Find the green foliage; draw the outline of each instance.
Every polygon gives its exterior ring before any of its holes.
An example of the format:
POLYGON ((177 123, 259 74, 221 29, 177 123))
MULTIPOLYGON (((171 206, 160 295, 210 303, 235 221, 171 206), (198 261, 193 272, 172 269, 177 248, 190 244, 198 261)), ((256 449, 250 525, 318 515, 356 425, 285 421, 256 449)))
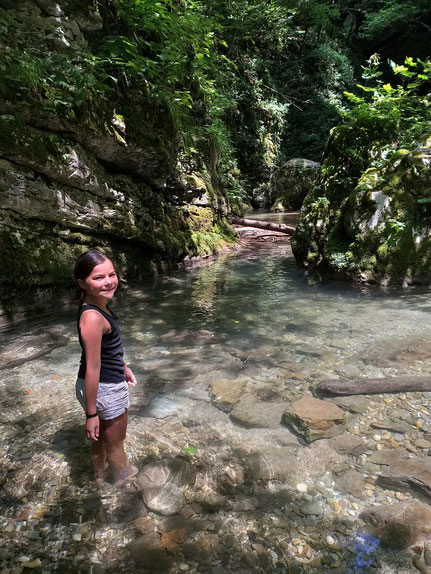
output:
POLYGON ((385 223, 386 228, 385 230, 385 234, 387 238, 388 245, 393 246, 397 244, 403 235, 406 228, 406 224, 404 221, 400 221, 392 219, 388 219, 385 223))
MULTIPOLYGON (((345 115, 346 120, 355 130, 359 130, 357 142, 364 133, 368 139, 367 146, 373 141, 382 144, 397 141, 397 145, 379 146, 379 151, 374 162, 378 166, 380 158, 386 159, 388 153, 393 153, 398 151, 402 144, 407 146, 418 140, 429 128, 429 123, 431 119, 431 100, 429 95, 420 95, 419 88, 431 80, 431 61, 414 60, 410 57, 406 58, 402 65, 397 65, 392 60, 388 62, 393 72, 397 76, 399 83, 394 86, 381 80, 380 62, 378 56, 371 56, 368 67, 364 68, 363 78, 372 85, 357 84, 363 95, 345 92, 346 96, 353 106, 345 115)), ((356 151, 362 153, 361 145, 356 151)))
POLYGON ((398 30, 403 27, 409 25, 414 21, 418 22, 422 15, 426 14, 430 9, 429 0, 382 0, 377 3, 377 9, 365 13, 365 20, 361 28, 361 36, 368 39, 374 39, 383 35, 389 31, 398 30))
POLYGON ((389 60, 388 67, 394 79, 390 82, 384 77, 378 56, 372 56, 362 73, 363 83, 354 91, 345 94, 351 106, 344 111, 344 125, 333 128, 327 146, 320 179, 305 203, 298 224, 298 234, 292 245, 299 260, 348 277, 375 280, 385 279, 406 280, 428 278, 429 270, 425 263, 429 255, 428 229, 431 222, 431 201, 429 197, 429 158, 428 153, 431 119, 431 98, 427 91, 431 77, 430 61, 406 57, 401 65, 389 60), (329 210, 325 213, 320 197, 325 197, 329 202, 329 210))
MULTIPOLYGON (((37 27, 23 28, 13 10, 0 10, 0 45, 3 55, 0 65, 0 96, 3 100, 29 103, 73 120, 90 120, 90 124, 106 130, 115 112, 125 115, 128 139, 133 136, 138 142, 143 110, 171 127, 172 145, 198 171, 203 163, 209 166, 213 183, 223 188, 231 205, 241 206, 249 191, 268 179, 272 169, 291 157, 305 157, 319 161, 328 135, 333 125, 340 122, 343 109, 342 92, 348 89, 352 95, 359 50, 357 31, 362 21, 362 38, 373 39, 384 30, 422 18, 427 11, 426 1, 366 0, 359 8, 356 1, 274 0, 113 0, 96 5, 104 22, 104 30, 86 43, 61 49, 56 38, 37 27)), ((405 63, 397 72, 407 80, 403 94, 398 88, 386 92, 374 116, 367 109, 370 94, 357 94, 356 114, 367 116, 370 131, 381 127, 389 134, 406 116, 409 84, 425 81, 420 75, 406 78, 415 66, 405 63), (396 99, 404 103, 401 111, 393 104, 396 99)), ((350 162, 358 163, 362 152, 353 145, 346 149, 350 162)), ((422 76, 428 76, 428 71, 421 69, 422 76)), ((95 9, 91 3, 84 10, 95 9)))
POLYGON ((0 28, 0 43, 4 56, 0 62, 0 97, 6 100, 25 102, 73 118, 81 108, 85 107, 85 112, 95 118, 100 118, 100 110, 109 100, 116 82, 116 78, 107 73, 100 64, 100 59, 92 54, 76 51, 72 54, 61 52, 55 45, 47 46, 37 29, 31 30, 26 29, 14 17, 13 11, 0 10, 0 14, 3 24, 0 28))

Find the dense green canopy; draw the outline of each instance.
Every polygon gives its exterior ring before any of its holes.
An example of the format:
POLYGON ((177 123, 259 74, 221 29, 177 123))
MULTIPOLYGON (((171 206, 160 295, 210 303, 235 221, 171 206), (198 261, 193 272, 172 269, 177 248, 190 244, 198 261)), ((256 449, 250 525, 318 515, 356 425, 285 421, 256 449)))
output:
POLYGON ((234 199, 267 179, 270 168, 295 156, 319 161, 330 129, 342 120, 342 115, 349 104, 343 95, 344 90, 352 91, 361 73, 361 66, 372 53, 379 52, 383 61, 388 57, 401 64, 406 56, 426 58, 431 20, 430 3, 425 0, 350 0, 346 1, 281 0, 106 0, 96 6, 104 22, 103 29, 91 34, 90 44, 71 54, 41 41, 38 27, 23 30, 17 26, 12 10, 0 9, 0 43, 4 56, 0 63, 0 97, 5 101, 20 99, 70 118, 88 117, 91 121, 101 123, 112 117, 113 109, 127 125, 129 132, 140 130, 133 121, 137 106, 147 105, 164 111, 174 124, 183 164, 197 162, 204 153, 229 196, 234 199))

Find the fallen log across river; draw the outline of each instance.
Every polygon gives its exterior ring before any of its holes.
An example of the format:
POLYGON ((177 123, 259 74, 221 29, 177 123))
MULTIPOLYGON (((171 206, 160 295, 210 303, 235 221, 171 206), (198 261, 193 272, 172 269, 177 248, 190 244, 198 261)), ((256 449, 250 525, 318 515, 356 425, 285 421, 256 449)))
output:
POLYGON ((230 224, 257 228, 262 229, 281 232, 292 236, 296 228, 285 224, 280 223, 276 223, 244 218, 236 217, 232 217, 228 218, 230 224))
POLYGON ((369 378, 350 380, 323 380, 314 388, 317 395, 352 395, 413 392, 431 391, 431 376, 401 376, 399 377, 369 378))

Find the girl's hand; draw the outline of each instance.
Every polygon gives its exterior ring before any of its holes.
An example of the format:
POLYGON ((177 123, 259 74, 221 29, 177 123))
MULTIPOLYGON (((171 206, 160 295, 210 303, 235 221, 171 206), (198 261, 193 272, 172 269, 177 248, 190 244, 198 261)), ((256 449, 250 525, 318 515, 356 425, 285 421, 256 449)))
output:
POLYGON ((135 377, 131 369, 126 365, 125 368, 125 374, 126 382, 127 382, 129 386, 135 386, 137 382, 135 377))
POLYGON ((87 419, 85 427, 86 429, 86 434, 88 439, 93 441, 95 442, 98 440, 99 436, 100 421, 98 416, 97 416, 87 419))

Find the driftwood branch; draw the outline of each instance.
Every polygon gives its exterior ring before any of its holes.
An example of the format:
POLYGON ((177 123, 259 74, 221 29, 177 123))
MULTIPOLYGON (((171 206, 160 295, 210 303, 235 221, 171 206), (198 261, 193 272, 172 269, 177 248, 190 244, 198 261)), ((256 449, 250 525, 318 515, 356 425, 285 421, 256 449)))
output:
POLYGON ((283 224, 243 218, 237 217, 229 217, 229 222, 234 225, 239 225, 261 229, 281 232, 290 235, 294 233, 295 229, 294 227, 283 224))
POLYGON ((320 382, 315 389, 316 393, 320 395, 351 395, 413 392, 431 391, 431 376, 401 376, 399 377, 375 378, 371 378, 352 380, 325 380, 320 382))

